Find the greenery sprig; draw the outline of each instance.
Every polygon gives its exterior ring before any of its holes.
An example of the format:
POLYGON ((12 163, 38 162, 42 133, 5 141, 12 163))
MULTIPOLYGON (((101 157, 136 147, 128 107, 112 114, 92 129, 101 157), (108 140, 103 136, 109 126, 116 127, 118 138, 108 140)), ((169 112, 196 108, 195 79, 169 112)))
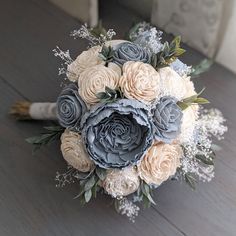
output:
POLYGON ((189 74, 190 77, 191 75, 191 78, 196 78, 203 73, 204 73, 209 70, 212 65, 213 65, 214 61, 209 59, 205 59, 203 60, 198 64, 195 66, 193 66, 189 74))
POLYGON ((152 205, 150 204, 156 205, 155 201, 153 199, 153 195, 151 186, 146 183, 143 181, 141 181, 140 185, 137 191, 137 195, 138 201, 143 201, 144 207, 149 207, 152 205))
POLYGON ((106 86, 104 92, 100 92, 96 94, 96 97, 102 102, 113 102, 120 98, 123 98, 123 95, 120 89, 114 90, 106 86))
POLYGON ((33 152, 35 152, 43 146, 51 143, 56 140, 59 140, 61 136, 64 131, 64 128, 60 126, 50 126, 48 127, 44 127, 45 131, 38 136, 35 136, 27 138, 26 141, 27 142, 31 144, 33 144, 34 147, 33 152))
POLYGON ((97 167, 93 169, 87 177, 86 179, 80 179, 79 181, 81 190, 80 193, 74 198, 80 198, 81 204, 84 204, 89 202, 92 198, 92 197, 95 198, 97 197, 97 193, 101 190, 101 188, 99 184, 100 183, 105 180, 106 174, 106 170, 98 167, 97 167))
POLYGON ((161 68, 167 66, 174 61, 180 56, 184 53, 185 53, 185 49, 184 49, 180 47, 181 38, 180 36, 176 36, 170 44, 167 42, 164 43, 162 51, 161 51, 156 54, 152 54, 151 65, 156 69, 161 68))
POLYGON ((99 57, 104 61, 105 61, 106 64, 104 65, 109 65, 107 64, 113 60, 114 51, 112 47, 110 46, 103 45, 103 47, 102 48, 100 53, 99 51, 99 57))
POLYGON ((194 95, 177 102, 177 105, 183 110, 187 109, 190 106, 194 104, 200 104, 202 105, 210 103, 207 99, 200 97, 199 97, 203 92, 205 89, 204 87, 198 94, 194 95))

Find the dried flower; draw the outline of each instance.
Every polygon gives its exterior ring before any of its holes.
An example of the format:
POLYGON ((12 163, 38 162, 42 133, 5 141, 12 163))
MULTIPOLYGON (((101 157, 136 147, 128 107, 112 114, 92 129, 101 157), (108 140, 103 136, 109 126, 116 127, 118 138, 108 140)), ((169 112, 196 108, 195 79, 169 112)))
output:
POLYGON ((122 99, 112 103, 100 104, 91 108, 90 112, 85 114, 81 122, 83 129, 82 134, 89 154, 96 164, 103 168, 109 169, 110 168, 120 168, 135 164, 142 158, 147 149, 151 146, 153 138, 153 125, 151 120, 149 119, 147 107, 143 104, 134 100, 122 99))
POLYGON ((106 67, 102 65, 93 66, 93 67, 87 69, 83 72, 79 78, 78 82, 79 88, 79 93, 80 95, 87 104, 91 105, 95 104, 99 102, 99 100, 96 95, 100 92, 104 92, 106 87, 108 87, 112 89, 116 89, 118 86, 119 81, 121 72, 118 66, 113 63, 111 63, 106 67))
POLYGON ((67 75, 69 80, 73 82, 76 82, 78 79, 81 73, 85 71, 88 68, 90 68, 96 65, 102 64, 106 64, 105 63, 99 56, 99 52, 101 51, 101 47, 99 46, 95 46, 83 52, 76 58, 77 59, 67 66, 67 75))
POLYGON ((147 184, 159 185, 163 182, 165 181, 171 176, 175 174, 177 168, 180 164, 180 159, 182 156, 182 148, 178 145, 174 144, 170 145, 171 144, 166 144, 155 142, 151 147, 141 162, 138 166, 138 171, 140 178, 144 180, 147 184))
POLYGON ((70 130, 65 130, 61 137, 61 150, 64 158, 67 162, 70 165, 76 169, 82 172, 88 172, 94 168, 94 164, 90 158, 89 157, 85 149, 84 148, 81 137, 77 132, 69 131, 70 130))
POLYGON ((117 169, 108 169, 106 177, 102 184, 103 187, 108 194, 115 198, 118 197, 122 196, 126 196, 136 191, 139 187, 139 178, 137 172, 134 167, 127 167, 121 170, 117 169))
POLYGON ((128 61, 130 62, 126 62, 123 66, 123 74, 120 80, 119 85, 121 89, 125 96, 126 97, 130 99, 134 99, 147 103, 149 103, 156 99, 159 94, 160 86, 160 78, 159 73, 150 65, 142 62, 138 62, 128 61))

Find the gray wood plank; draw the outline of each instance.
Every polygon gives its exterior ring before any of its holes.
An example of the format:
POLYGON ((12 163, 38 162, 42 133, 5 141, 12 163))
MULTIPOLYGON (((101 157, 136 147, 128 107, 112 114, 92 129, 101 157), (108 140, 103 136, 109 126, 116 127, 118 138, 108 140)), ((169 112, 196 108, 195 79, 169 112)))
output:
POLYGON ((0 52, 1 62, 0 69, 2 77, 6 78, 9 83, 13 85, 26 96, 30 96, 34 100, 54 100, 60 89, 60 81, 57 75, 57 68, 61 62, 54 57, 52 51, 57 45, 64 49, 71 49, 72 56, 78 55, 78 53, 86 47, 85 41, 74 40, 69 34, 73 29, 79 27, 80 23, 49 4, 47 1, 29 1, 25 0, 19 1, 10 0, 8 1, 1 1, 0 28, 1 35, 0 40, 1 49, 0 52), (36 94, 32 87, 38 89, 38 94, 36 94), (47 86, 44 85, 47 81, 47 86))

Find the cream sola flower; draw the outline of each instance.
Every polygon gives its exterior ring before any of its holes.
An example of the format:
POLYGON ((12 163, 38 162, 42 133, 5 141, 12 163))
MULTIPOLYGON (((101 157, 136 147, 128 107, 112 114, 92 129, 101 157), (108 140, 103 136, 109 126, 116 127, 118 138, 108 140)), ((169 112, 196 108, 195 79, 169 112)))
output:
POLYGON ((102 64, 103 65, 106 63, 99 57, 99 53, 101 50, 101 46, 95 46, 83 52, 67 67, 67 76, 70 81, 75 82, 77 81, 81 73, 85 71, 86 69, 96 65, 102 64))
POLYGON ((96 104, 100 101, 97 97, 98 92, 104 92, 106 87, 108 87, 111 89, 115 89, 119 86, 118 85, 121 74, 121 72, 120 67, 113 63, 109 63, 107 68, 106 66, 100 65, 94 66, 85 70, 80 76, 78 82, 79 89, 79 93, 82 98, 87 104, 92 105, 96 104))
POLYGON ((81 136, 76 132, 65 130, 61 137, 61 151, 65 160, 67 161, 67 163, 76 169, 82 172, 87 172, 91 171, 94 167, 94 163, 92 161, 89 157, 83 145, 81 136))
MULTIPOLYGON (((105 63, 99 55, 99 54, 101 51, 102 47, 100 46, 96 46, 89 48, 89 49, 82 52, 73 62, 68 65, 67 70, 67 76, 70 81, 75 82, 77 81, 81 73, 87 69, 96 65, 104 65, 105 63)), ((105 43, 106 46, 109 46, 114 47, 122 43, 126 42, 128 41, 122 40, 110 40, 105 43)))
POLYGON ((141 101, 145 103, 149 103, 155 100, 159 94, 160 88, 160 78, 159 74, 151 65, 141 62, 137 62, 129 61, 124 64, 122 70, 123 68, 123 74, 119 82, 119 85, 121 89, 124 94, 124 96, 130 99, 135 99, 141 101))
POLYGON ((140 184, 139 178, 136 169, 133 167, 127 167, 120 170, 118 169, 113 169, 107 170, 106 178, 105 179, 102 184, 103 187, 107 193, 113 197, 117 197, 126 196, 130 194, 135 192, 138 188, 140 184))
POLYGON ((143 179, 147 184, 154 185, 159 185, 163 182, 165 181, 171 176, 175 174, 176 170, 180 165, 180 160, 182 156, 182 149, 179 145, 175 144, 167 144, 155 142, 150 148, 138 166, 138 173, 141 179, 143 179))

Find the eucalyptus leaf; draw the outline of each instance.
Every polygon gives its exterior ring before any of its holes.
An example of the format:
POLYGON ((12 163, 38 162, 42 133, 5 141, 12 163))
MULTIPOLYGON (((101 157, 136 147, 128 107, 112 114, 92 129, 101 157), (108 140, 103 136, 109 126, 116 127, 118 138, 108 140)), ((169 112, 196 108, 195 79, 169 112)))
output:
POLYGON ((205 59, 203 60, 197 65, 192 67, 192 69, 189 75, 193 78, 196 78, 203 73, 204 73, 209 70, 212 65, 213 65, 214 61, 209 59, 205 59))
POLYGON ((98 177, 101 181, 104 181, 106 177, 106 170, 98 167, 96 167, 96 173, 98 177))
POLYGON ((180 108, 182 110, 184 110, 188 108, 189 104, 186 103, 181 101, 178 101, 177 104, 180 108))
POLYGON ((91 200, 92 194, 92 192, 90 188, 89 190, 84 193, 84 198, 86 203, 87 203, 91 200))
POLYGON ((196 189, 195 186, 196 181, 194 177, 193 177, 191 173, 187 173, 184 175, 186 183, 194 190, 196 189))
POLYGON ((207 99, 200 97, 199 97, 194 100, 194 104, 195 103, 204 105, 202 104, 209 104, 210 103, 207 99))
POLYGON ((88 191, 89 190, 95 185, 96 181, 95 177, 93 174, 90 179, 88 179, 84 186, 84 191, 88 191))
POLYGON ((207 158, 207 157, 203 155, 198 154, 194 156, 196 157, 195 158, 199 160, 203 163, 207 165, 214 165, 214 163, 212 159, 211 158, 207 158))

